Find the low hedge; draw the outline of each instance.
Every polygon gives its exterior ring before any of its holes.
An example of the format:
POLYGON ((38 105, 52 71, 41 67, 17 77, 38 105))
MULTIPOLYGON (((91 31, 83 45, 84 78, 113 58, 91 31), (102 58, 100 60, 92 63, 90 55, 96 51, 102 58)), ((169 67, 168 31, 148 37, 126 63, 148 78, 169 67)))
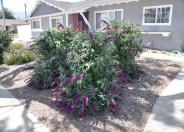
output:
POLYGON ((7 32, 2 30, 1 28, 0 30, 0 64, 4 63, 3 62, 3 55, 5 51, 10 44, 12 40, 10 36, 7 32))
POLYGON ((23 44, 17 43, 15 44, 13 44, 8 47, 6 54, 4 57, 4 63, 8 65, 19 65, 34 61, 35 57, 36 57, 34 52, 32 51, 27 50, 24 46, 23 44))

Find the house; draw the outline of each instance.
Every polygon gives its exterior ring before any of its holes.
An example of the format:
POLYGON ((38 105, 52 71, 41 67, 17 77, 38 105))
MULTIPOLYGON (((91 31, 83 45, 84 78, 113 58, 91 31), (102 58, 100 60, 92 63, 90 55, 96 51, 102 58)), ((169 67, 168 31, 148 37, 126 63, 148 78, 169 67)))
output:
POLYGON ((71 26, 80 30, 91 30, 96 31, 104 25, 100 21, 101 19, 109 21, 112 20, 123 21, 121 20, 129 21, 137 25, 139 25, 142 30, 143 43, 145 44, 149 43, 153 48, 161 50, 181 50, 182 45, 184 45, 184 0, 87 0, 73 3, 65 2, 58 0, 39 0, 36 5, 29 19, 30 19, 32 27, 32 31, 33 37, 38 37, 41 32, 48 29, 52 28, 56 28, 59 23, 61 23, 66 27, 71 26))
MULTIPOLYGON (((7 30, 9 33, 13 33, 17 32, 17 26, 24 25, 28 25, 28 23, 27 22, 23 20, 9 19, 5 19, 6 32, 7 30)), ((0 19, 0 27, 3 28, 4 27, 4 23, 3 19, 0 19)))

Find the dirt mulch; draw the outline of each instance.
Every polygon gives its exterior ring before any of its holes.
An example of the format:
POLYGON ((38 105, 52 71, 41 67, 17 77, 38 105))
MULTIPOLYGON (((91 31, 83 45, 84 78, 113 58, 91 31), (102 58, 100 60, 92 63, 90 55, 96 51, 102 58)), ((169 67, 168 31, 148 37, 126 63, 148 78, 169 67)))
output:
POLYGON ((109 114, 100 115, 96 117, 74 118, 64 114, 64 113, 55 107, 52 103, 49 90, 38 91, 31 89, 25 87, 26 83, 24 82, 31 74, 31 70, 24 70, 23 66, 18 66, 8 67, 4 65, 0 66, 0 81, 4 86, 8 87, 8 90, 17 98, 21 101, 25 103, 25 107, 31 111, 40 121, 50 127, 53 132, 90 132, 90 131, 97 132, 142 132, 143 130, 157 98, 160 94, 162 90, 168 86, 170 82, 171 82, 184 66, 184 63, 166 60, 162 60, 150 58, 144 56, 137 60, 139 64, 145 72, 146 74, 142 76, 140 80, 136 82, 129 85, 129 90, 125 92, 123 98, 122 102, 120 106, 120 115, 116 116, 109 114), (3 73, 11 70, 12 68, 13 70, 7 74, 3 74, 3 73))

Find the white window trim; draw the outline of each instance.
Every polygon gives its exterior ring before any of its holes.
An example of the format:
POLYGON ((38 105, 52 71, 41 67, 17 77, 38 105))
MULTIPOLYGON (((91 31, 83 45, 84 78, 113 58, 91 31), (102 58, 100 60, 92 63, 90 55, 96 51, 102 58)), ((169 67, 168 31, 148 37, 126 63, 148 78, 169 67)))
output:
MULTIPOLYGON (((172 19, 173 9, 173 5, 161 5, 157 6, 153 6, 143 7, 143 16, 142 25, 147 25, 152 26, 156 25, 161 26, 170 26, 172 23, 172 19), (145 10, 147 9, 156 8, 156 10, 159 8, 164 8, 165 7, 170 7, 170 12, 169 23, 145 23, 145 10)), ((156 21, 157 19, 157 13, 156 15, 156 21)))
POLYGON ((49 17, 49 21, 50 29, 53 29, 52 24, 52 19, 54 19, 61 18, 64 23, 64 19, 62 14, 61 16, 51 16, 49 17))
POLYGON ((38 31, 43 31, 41 28, 42 24, 41 26, 41 18, 37 18, 39 19, 35 19, 31 20, 31 30, 33 31, 37 31, 40 32, 38 31), (40 28, 33 28, 33 22, 35 21, 39 21, 40 28))
POLYGON ((113 11, 113 12, 117 11, 121 11, 122 13, 121 17, 121 21, 122 21, 124 16, 124 12, 123 9, 116 9, 112 10, 107 10, 95 11, 94 14, 94 22, 95 26, 94 24, 95 30, 97 30, 96 27, 96 15, 97 13, 101 13, 113 11))

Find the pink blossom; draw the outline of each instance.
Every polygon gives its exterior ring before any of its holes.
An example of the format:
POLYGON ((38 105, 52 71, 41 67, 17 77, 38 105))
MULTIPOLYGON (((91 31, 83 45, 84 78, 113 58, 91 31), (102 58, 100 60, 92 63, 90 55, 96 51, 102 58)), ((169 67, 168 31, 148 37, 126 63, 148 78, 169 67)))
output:
POLYGON ((116 93, 117 95, 117 90, 115 89, 111 89, 111 93, 115 95, 116 93))
POLYGON ((84 98, 86 99, 86 106, 88 106, 89 98, 88 97, 84 98))
POLYGON ((92 107, 93 113, 96 113, 97 110, 96 105, 93 105, 93 109, 92 107))
POLYGON ((111 102, 112 107, 115 108, 117 104, 116 103, 114 99, 112 99, 111 102))
POLYGON ((64 27, 61 23, 57 23, 58 25, 58 29, 64 29, 64 27))
POLYGON ((83 79, 86 75, 86 73, 82 72, 80 74, 80 78, 83 79))
POLYGON ((83 97, 82 100, 82 105, 84 106, 86 101, 85 97, 83 97))
POLYGON ((129 90, 128 86, 124 86, 123 89, 128 90, 129 90))
POLYGON ((93 33, 92 32, 88 32, 88 38, 90 41, 93 40, 93 33))
POLYGON ((71 79, 69 79, 73 82, 78 80, 78 77, 76 75, 72 75, 71 79))
POLYGON ((83 106, 80 113, 81 117, 85 116, 84 115, 84 112, 85 110, 83 106))
POLYGON ((108 26, 109 26, 109 23, 108 22, 104 20, 99 20, 102 22, 108 26))

